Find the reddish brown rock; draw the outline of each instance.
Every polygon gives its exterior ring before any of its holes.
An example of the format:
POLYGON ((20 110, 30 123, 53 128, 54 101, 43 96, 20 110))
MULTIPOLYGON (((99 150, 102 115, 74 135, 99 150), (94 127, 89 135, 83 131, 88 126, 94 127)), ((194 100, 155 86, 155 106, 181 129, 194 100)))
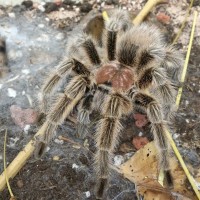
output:
POLYGON ((149 139, 148 141, 147 137, 142 137, 138 136, 133 138, 132 142, 136 149, 138 150, 143 147, 148 143, 149 143, 149 139))
POLYGON ((158 21, 159 21, 164 24, 169 24, 170 22, 170 18, 171 20, 170 16, 169 16, 162 12, 159 12, 156 17, 158 21))
POLYGON ((22 180, 18 180, 17 183, 18 188, 22 188, 24 185, 23 181, 22 180))
POLYGON ((148 119, 147 119, 146 115, 141 114, 137 113, 138 114, 134 114, 133 116, 135 120, 135 124, 138 128, 142 128, 143 127, 148 123, 148 119))
POLYGON ((22 109, 22 108, 16 105, 12 105, 10 108, 11 116, 16 125, 20 126, 23 129, 26 125, 31 124, 33 124, 37 122, 39 116, 37 112, 34 110, 30 108, 26 109, 22 109))

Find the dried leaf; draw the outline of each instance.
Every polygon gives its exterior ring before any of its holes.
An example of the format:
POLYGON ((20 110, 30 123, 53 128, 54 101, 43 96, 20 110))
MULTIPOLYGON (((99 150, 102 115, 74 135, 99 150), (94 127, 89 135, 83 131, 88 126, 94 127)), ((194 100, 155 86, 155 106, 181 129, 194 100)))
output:
MULTIPOLYGON (((146 145, 135 153, 132 158, 122 165, 121 166, 121 172, 124 176, 137 185, 138 193, 144 196, 144 200, 161 200, 159 199, 166 200, 172 200, 178 197, 179 200, 195 200, 197 199, 194 193, 188 187, 188 182, 185 174, 183 170, 179 164, 176 158, 172 155, 170 155, 170 167, 172 171, 172 174, 174 182, 174 187, 172 191, 164 187, 157 181, 159 172, 158 167, 158 163, 156 147, 155 148, 154 141, 146 145)), ((200 177, 195 177, 198 178, 200 177)))

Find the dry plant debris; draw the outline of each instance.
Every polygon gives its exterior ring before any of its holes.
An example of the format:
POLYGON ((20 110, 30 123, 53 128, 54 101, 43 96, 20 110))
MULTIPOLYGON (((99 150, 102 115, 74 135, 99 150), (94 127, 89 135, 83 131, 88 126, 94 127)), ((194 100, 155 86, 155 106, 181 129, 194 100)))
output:
MULTIPOLYGON (((159 171, 157 159, 157 151, 155 147, 154 142, 151 142, 146 145, 135 153, 134 156, 120 167, 121 172, 124 177, 135 183, 137 187, 138 193, 144 196, 144 200, 171 200, 175 199, 175 197, 179 196, 179 200, 185 200, 187 199, 196 200, 197 198, 191 189, 189 189, 187 178, 182 168, 178 163, 177 159, 173 156, 170 156, 170 167, 172 170, 172 174, 174 181, 174 189, 171 191, 164 187, 159 183, 157 179, 159 171)), ((200 173, 195 177, 196 181, 200 179, 200 173)), ((200 168, 198 171, 200 172, 200 168)))

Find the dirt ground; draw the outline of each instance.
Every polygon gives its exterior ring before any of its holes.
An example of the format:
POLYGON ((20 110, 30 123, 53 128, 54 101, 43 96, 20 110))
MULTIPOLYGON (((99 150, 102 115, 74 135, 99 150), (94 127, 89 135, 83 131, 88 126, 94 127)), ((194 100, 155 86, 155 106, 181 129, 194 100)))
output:
MULTIPOLYGON (((7 165, 11 162, 22 148, 26 145, 38 130, 42 122, 32 123, 25 123, 26 119, 20 122, 16 119, 15 115, 22 114, 22 109, 32 109, 25 111, 33 117, 37 118, 38 108, 38 97, 45 75, 63 58, 69 34, 73 34, 73 30, 89 11, 116 8, 120 7, 136 13, 141 9, 146 2, 145 0, 130 1, 128 0, 87 1, 63 1, 63 4, 54 5, 34 4, 34 8, 26 5, 21 5, 13 7, 6 7, 0 6, 0 36, 5 38, 7 46, 8 62, 9 72, 6 77, 0 79, 0 172, 3 172, 3 143, 5 130, 8 129, 7 152, 7 165)), ((76 125, 68 119, 63 125, 58 128, 56 137, 51 143, 47 152, 42 159, 38 160, 31 157, 26 164, 13 180, 10 180, 11 187, 17 199, 24 200, 65 200, 83 200, 85 199, 94 200, 95 173, 93 167, 93 159, 95 151, 94 140, 92 134, 88 134, 85 139, 76 138, 76 125), (68 139, 68 141, 57 139, 61 135, 68 139)), ((187 74, 180 106, 177 112, 175 119, 172 123, 174 127, 173 137, 186 163, 192 165, 196 168, 200 168, 200 108, 199 103, 200 91, 200 17, 198 15, 198 21, 187 74)), ((158 25, 166 34, 170 43, 178 30, 184 18, 189 1, 183 0, 169 0, 168 3, 159 5, 154 8, 148 18, 148 20, 158 25)), ((133 117, 124 120, 124 131, 119 144, 114 155, 115 158, 119 157, 123 163, 129 157, 134 154, 136 150, 132 143, 132 139, 137 136, 142 134, 150 140, 153 138, 148 133, 148 127, 140 129, 135 126, 133 117)), ((111 177, 105 197, 106 200, 131 200, 136 199, 136 192, 134 183, 132 183, 113 171, 111 177)), ((177 46, 185 56, 189 40, 189 35, 191 30, 193 15, 191 15, 181 37, 178 42, 177 46)), ((10 198, 7 188, 0 195, 0 199, 7 200, 10 198)), ((195 9, 200 13, 200 2, 196 0, 192 8, 192 14, 195 9)))

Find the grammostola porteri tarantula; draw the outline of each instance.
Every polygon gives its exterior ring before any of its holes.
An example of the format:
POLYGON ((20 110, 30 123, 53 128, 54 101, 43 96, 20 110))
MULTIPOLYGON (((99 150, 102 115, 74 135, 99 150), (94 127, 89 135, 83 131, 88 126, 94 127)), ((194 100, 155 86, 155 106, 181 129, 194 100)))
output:
POLYGON ((182 60, 182 56, 173 46, 166 44, 164 37, 158 29, 154 25, 142 24, 135 27, 132 23, 129 15, 126 11, 118 10, 113 12, 109 20, 105 22, 100 37, 95 37, 86 31, 81 30, 69 40, 68 48, 66 57, 50 75, 47 79, 42 88, 43 102, 46 107, 45 100, 49 94, 51 94, 60 81, 64 80, 70 76, 70 81, 66 85, 63 92, 47 112, 46 125, 44 138, 40 139, 40 147, 45 146, 50 141, 58 125, 62 124, 76 106, 78 107, 77 121, 82 125, 90 123, 90 115, 94 110, 98 110, 100 114, 100 118, 97 123, 96 132, 96 147, 97 149, 95 159, 97 178, 96 194, 97 198, 102 198, 108 180, 112 154, 118 142, 119 136, 123 129, 121 122, 122 117, 126 116, 135 111, 139 111, 146 114, 151 125, 151 130, 153 134, 158 151, 160 168, 164 169, 167 185, 172 184, 172 179, 170 173, 168 158, 168 143, 165 134, 165 130, 170 122, 170 117, 174 110, 174 106, 176 92, 174 86, 178 81, 182 60))

